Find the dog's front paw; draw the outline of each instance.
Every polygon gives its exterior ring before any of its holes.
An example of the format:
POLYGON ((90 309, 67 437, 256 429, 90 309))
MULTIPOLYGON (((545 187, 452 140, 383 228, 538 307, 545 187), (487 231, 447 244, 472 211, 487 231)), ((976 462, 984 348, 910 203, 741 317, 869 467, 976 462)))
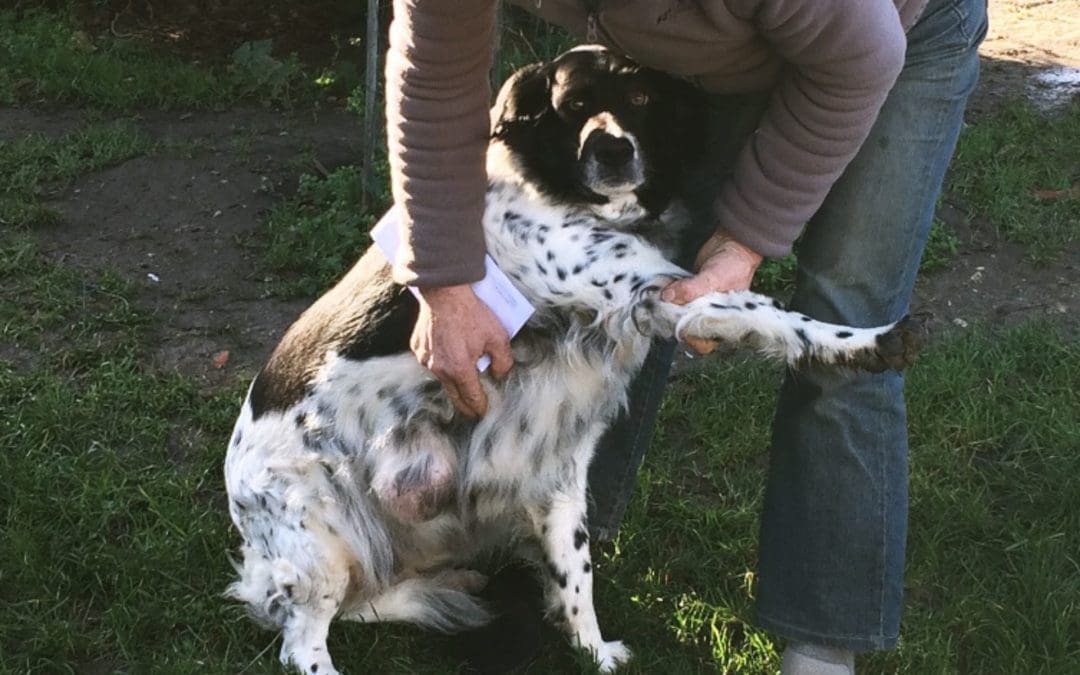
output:
POLYGON ((658 276, 637 291, 631 313, 631 317, 635 327, 642 335, 672 337, 681 311, 679 307, 662 301, 660 295, 663 289, 678 278, 670 276, 658 276))
POLYGON ((594 654, 595 659, 600 671, 606 673, 615 671, 619 666, 628 662, 632 655, 630 650, 620 641, 607 641, 601 643, 594 654))

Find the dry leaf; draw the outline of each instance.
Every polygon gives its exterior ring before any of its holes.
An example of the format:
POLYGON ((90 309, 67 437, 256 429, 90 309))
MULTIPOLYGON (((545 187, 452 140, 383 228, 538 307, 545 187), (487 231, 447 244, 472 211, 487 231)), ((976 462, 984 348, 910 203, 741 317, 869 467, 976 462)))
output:
POLYGON ((1033 194, 1037 199, 1044 200, 1053 200, 1073 198, 1080 198, 1080 182, 1067 189, 1062 190, 1044 189, 1037 189, 1033 190, 1033 194))
POLYGON ((216 369, 220 369, 224 368, 228 361, 230 354, 229 350, 222 350, 213 355, 212 360, 213 367, 216 369))

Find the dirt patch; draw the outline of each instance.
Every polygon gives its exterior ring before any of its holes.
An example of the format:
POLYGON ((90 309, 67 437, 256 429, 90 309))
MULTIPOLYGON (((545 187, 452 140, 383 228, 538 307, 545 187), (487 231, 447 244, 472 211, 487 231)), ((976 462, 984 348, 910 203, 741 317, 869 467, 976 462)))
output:
POLYGON ((1080 287, 1075 282, 1080 276, 1080 251, 1075 247, 1067 250, 1053 264, 1037 265, 1031 261, 1026 248, 1005 240, 987 223, 971 221, 962 211, 946 203, 938 211, 938 217, 958 236, 960 243, 957 253, 947 270, 921 277, 917 284, 913 307, 933 313, 931 328, 939 332, 965 329, 972 324, 1011 325, 1038 318, 1059 324, 1071 335, 1080 335, 1080 287))
MULTIPOLYGON (((82 178, 55 195, 49 205, 62 212, 62 224, 38 230, 41 249, 56 262, 86 269, 112 268, 136 285, 135 303, 154 317, 150 331, 153 364, 159 369, 176 370, 200 378, 207 386, 226 382, 237 373, 251 375, 308 300, 269 297, 255 244, 265 211, 284 194, 292 193, 299 173, 314 170, 314 159, 328 169, 357 161, 359 129, 354 117, 340 112, 294 117, 263 110, 241 110, 218 114, 188 115, 158 114, 131 119, 137 127, 158 140, 193 146, 195 155, 164 154, 138 158, 82 178), (221 364, 222 351, 228 351, 228 362, 221 364)), ((79 117, 63 115, 53 124, 22 121, 42 133, 59 133, 79 123, 79 117)))

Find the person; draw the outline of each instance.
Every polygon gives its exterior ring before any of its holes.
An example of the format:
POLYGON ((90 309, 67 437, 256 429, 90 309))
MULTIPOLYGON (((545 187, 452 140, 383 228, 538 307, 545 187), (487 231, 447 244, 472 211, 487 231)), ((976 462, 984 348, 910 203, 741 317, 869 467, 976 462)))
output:
MULTIPOLYGON (((965 103, 977 80, 979 43, 986 32, 986 0, 664 0, 520 0, 525 8, 591 42, 599 42, 647 65, 688 79, 713 94, 745 94, 745 138, 735 149, 731 175, 701 176, 696 187, 715 232, 696 256, 695 276, 666 287, 663 298, 682 304, 706 292, 747 289, 763 256, 785 256, 799 239, 793 308, 825 321, 868 327, 896 320, 906 311, 940 187, 961 127, 965 103)), ((755 620, 764 628, 788 640, 781 665, 784 673, 852 673, 855 652, 893 648, 899 634, 907 515, 907 439, 902 376, 809 371, 785 378, 775 415, 759 543, 755 620)), ((474 364, 486 352, 496 378, 513 366, 506 333, 468 285, 483 276, 484 155, 488 136, 489 74, 497 21, 494 0, 395 0, 386 70, 387 124, 393 194, 402 214, 403 249, 392 266, 396 281, 420 288, 420 313, 412 338, 413 352, 444 384, 454 405, 465 414, 482 415, 487 405, 474 364)), ((623 514, 651 431, 672 355, 672 345, 656 345, 632 390, 630 409, 601 442, 590 479, 592 529, 599 538, 612 537, 623 514)))

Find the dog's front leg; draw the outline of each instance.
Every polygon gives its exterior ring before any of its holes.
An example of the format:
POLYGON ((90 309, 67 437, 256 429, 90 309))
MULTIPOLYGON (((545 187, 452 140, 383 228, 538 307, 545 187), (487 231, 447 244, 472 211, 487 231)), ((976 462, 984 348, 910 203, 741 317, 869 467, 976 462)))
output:
POLYGON ((682 306, 659 300, 660 283, 644 287, 632 310, 633 321, 638 330, 647 335, 681 339, 686 336, 715 340, 730 347, 746 347, 765 355, 785 361, 791 366, 812 364, 828 366, 841 366, 877 372, 889 369, 901 370, 912 364, 925 339, 925 331, 921 317, 906 317, 895 323, 873 328, 857 328, 817 321, 803 314, 785 310, 771 298, 749 291, 710 293, 682 306))
POLYGON ((550 619, 564 625, 577 646, 591 653, 602 672, 610 672, 630 659, 630 650, 619 641, 603 641, 593 603, 593 580, 586 515, 585 491, 583 486, 577 494, 557 494, 549 504, 531 511, 533 523, 540 538, 544 551, 548 610, 550 619))

